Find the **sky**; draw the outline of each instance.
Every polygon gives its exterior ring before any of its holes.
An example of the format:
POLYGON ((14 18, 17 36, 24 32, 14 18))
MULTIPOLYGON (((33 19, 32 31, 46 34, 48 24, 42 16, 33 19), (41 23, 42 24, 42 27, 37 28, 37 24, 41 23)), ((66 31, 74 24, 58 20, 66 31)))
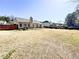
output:
POLYGON ((0 0, 0 16, 12 16, 24 18, 29 18, 31 15, 35 20, 44 21, 46 20, 54 22, 59 22, 63 23, 65 21, 65 17, 66 17, 68 13, 73 13, 71 12, 75 11, 76 4, 73 3, 68 0, 0 0))

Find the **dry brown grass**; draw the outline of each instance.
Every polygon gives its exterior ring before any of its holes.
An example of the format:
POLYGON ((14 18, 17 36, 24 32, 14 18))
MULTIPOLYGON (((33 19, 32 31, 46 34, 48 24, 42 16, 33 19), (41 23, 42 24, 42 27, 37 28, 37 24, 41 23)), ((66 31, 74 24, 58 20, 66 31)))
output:
POLYGON ((79 36, 78 38, 79 32, 79 31, 75 30, 63 30, 57 29, 59 30, 51 29, 36 29, 38 30, 33 30, 19 31, 13 30, 15 31, 0 31, 0 59, 2 59, 10 50, 15 49, 16 51, 11 57, 11 59, 79 59, 79 46, 78 48, 79 42, 78 44, 79 40, 79 36))

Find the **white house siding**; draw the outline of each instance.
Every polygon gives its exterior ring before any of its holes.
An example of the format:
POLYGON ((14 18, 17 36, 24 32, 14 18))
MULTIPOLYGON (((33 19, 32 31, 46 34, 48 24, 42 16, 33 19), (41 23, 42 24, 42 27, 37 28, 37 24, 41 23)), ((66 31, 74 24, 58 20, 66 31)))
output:
POLYGON ((34 28, 42 28, 42 23, 40 21, 34 20, 33 21, 34 28))
POLYGON ((37 28, 37 24, 35 23, 33 23, 33 28, 37 28))
POLYGON ((33 28, 33 23, 28 24, 29 26, 29 28, 33 28))
POLYGON ((18 25, 18 27, 19 29, 24 28, 28 28, 28 26, 29 28, 28 23, 19 22, 18 25))
POLYGON ((41 28, 41 25, 37 23, 33 23, 33 28, 41 28))

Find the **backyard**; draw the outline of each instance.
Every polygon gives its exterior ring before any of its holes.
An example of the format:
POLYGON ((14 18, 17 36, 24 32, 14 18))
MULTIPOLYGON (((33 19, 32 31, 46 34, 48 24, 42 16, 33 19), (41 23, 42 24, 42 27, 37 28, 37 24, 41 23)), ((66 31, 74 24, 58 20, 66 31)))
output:
POLYGON ((15 52, 11 55, 10 59, 79 59, 79 30, 73 30, 57 29, 34 29, 32 30, 18 31, 19 30, 4 31, 0 31, 0 59, 3 59, 9 51, 13 50, 14 48, 15 52))

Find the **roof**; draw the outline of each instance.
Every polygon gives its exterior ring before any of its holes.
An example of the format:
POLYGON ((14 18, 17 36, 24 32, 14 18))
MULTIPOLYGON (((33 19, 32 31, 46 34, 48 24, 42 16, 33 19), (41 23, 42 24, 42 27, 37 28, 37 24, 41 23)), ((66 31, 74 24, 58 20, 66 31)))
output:
POLYGON ((16 17, 15 21, 18 22, 29 22, 29 19, 20 18, 16 17))
MULTIPOLYGON (((30 21, 30 19, 27 19, 16 17, 14 21, 11 21, 16 24, 16 23, 20 22, 27 23, 25 22, 29 23, 30 21)), ((34 20, 33 19, 33 23, 42 24, 40 21, 34 20)))

